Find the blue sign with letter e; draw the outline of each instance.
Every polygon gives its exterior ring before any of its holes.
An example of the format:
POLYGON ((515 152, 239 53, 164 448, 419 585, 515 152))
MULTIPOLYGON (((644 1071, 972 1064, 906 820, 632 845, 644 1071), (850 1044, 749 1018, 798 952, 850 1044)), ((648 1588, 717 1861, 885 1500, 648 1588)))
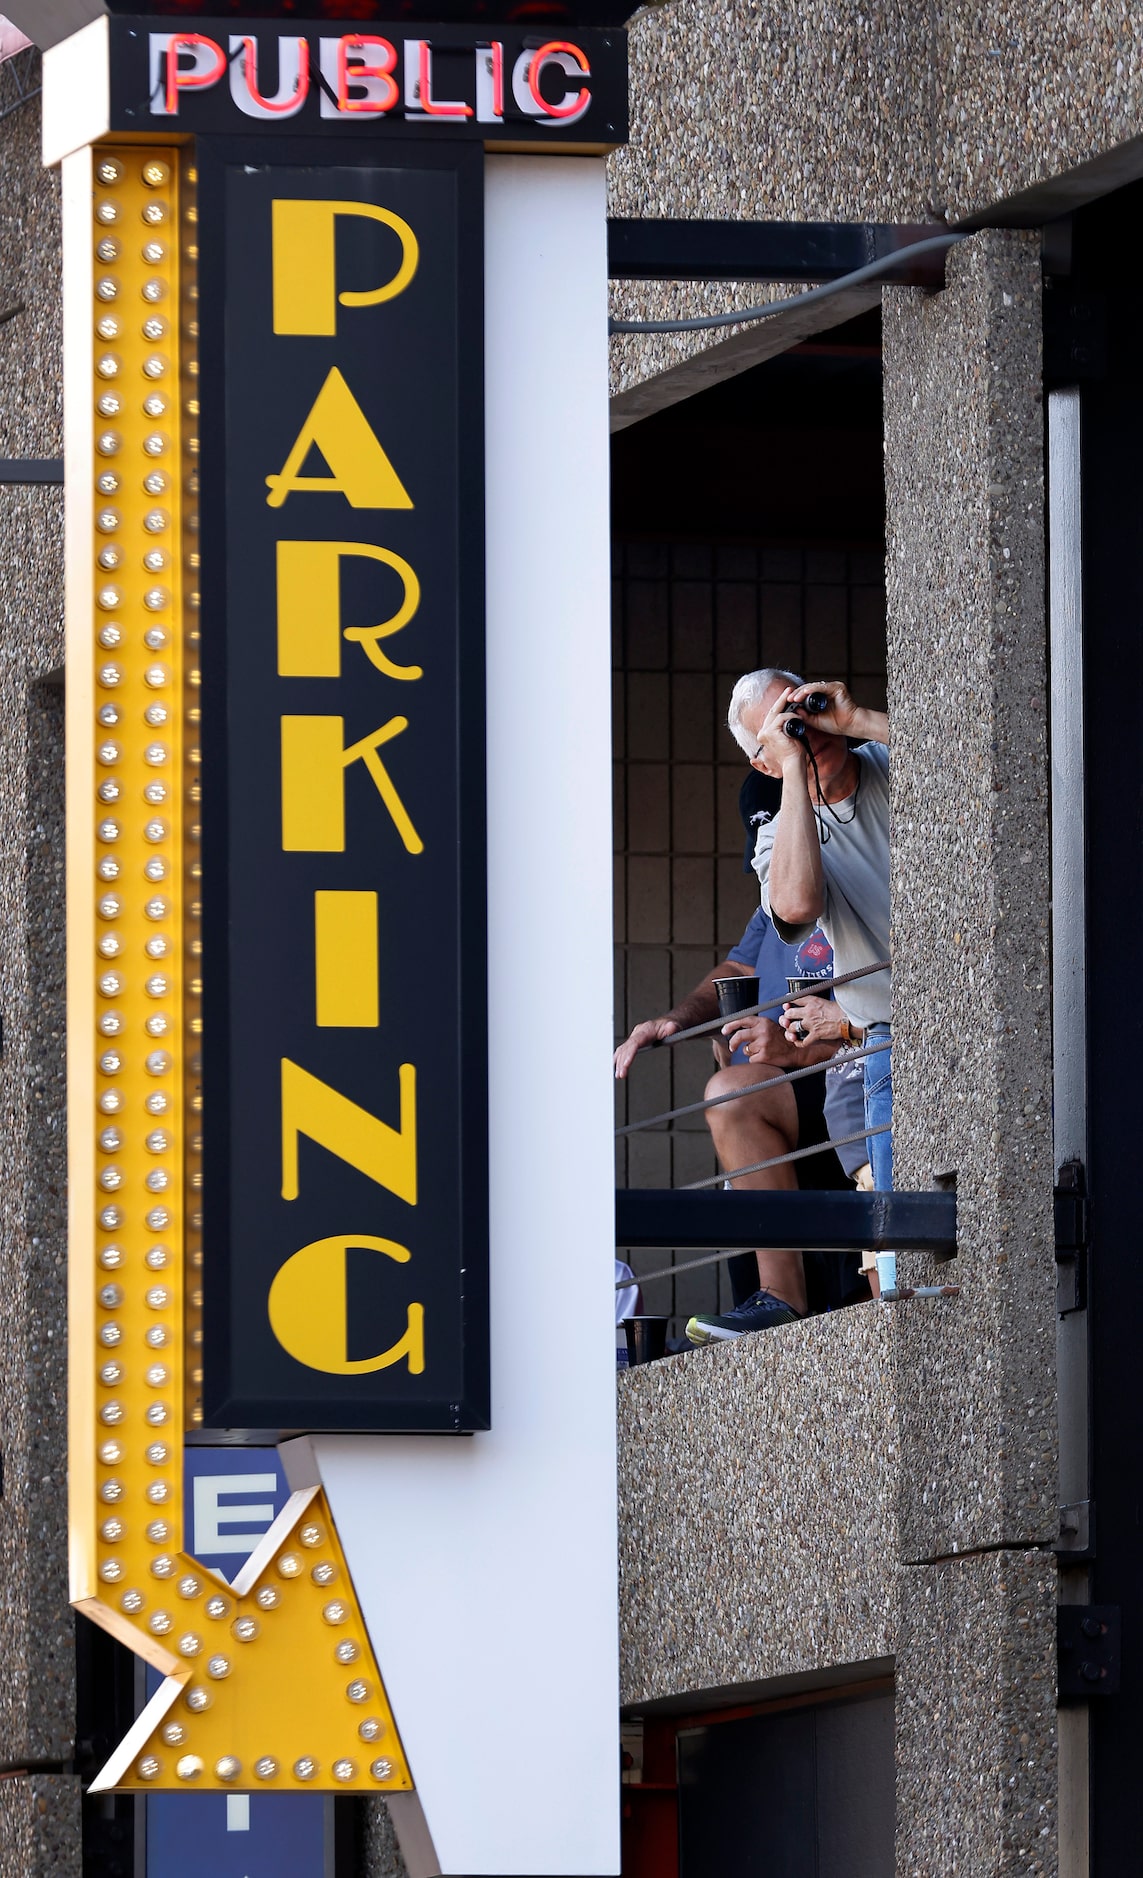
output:
POLYGON ((191 1550, 198 1561, 232 1579, 260 1542, 289 1497, 289 1488, 274 1449, 190 1447, 185 1450, 185 1494, 190 1517, 191 1550))
MULTIPOLYGON (((279 1794, 155 1793, 146 1798, 146 1878, 280 1878, 328 1878, 332 1870, 332 1831, 326 1828, 333 1804, 320 1794, 279 1794)), ((289 1499, 289 1489, 275 1449, 190 1447, 185 1450, 185 1489, 190 1549, 198 1561, 233 1579, 289 1499)), ((159 1685, 158 1673, 148 1670, 148 1697, 159 1685)))

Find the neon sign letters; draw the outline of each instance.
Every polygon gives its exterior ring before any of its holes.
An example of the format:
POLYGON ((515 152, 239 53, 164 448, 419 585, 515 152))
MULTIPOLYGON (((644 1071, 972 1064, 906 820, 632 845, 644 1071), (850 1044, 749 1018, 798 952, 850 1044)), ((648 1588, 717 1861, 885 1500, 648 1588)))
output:
POLYGON ((294 22, 258 21, 255 30, 232 32, 216 19, 191 20, 174 30, 168 20, 110 21, 114 41, 112 116, 117 128, 222 133, 283 132, 346 136, 463 138, 537 149, 566 142, 603 149, 626 139, 626 35, 618 30, 585 29, 568 38, 560 28, 525 32, 518 26, 434 26, 413 37, 408 24, 381 25, 362 32, 349 20, 339 32, 326 23, 306 33, 294 22))

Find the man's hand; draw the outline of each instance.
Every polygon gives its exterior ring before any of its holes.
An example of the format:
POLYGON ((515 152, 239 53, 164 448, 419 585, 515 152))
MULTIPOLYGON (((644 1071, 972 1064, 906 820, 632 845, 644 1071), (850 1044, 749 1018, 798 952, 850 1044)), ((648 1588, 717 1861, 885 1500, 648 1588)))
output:
POLYGON ((783 1013, 778 1021, 786 1037, 800 1053, 812 1046, 827 1043, 835 1044, 841 1039, 844 1016, 836 1002, 810 994, 788 1002, 783 1007, 783 1013))
POLYGON ((787 709, 792 709, 813 693, 825 694, 830 701, 828 709, 820 714, 806 714, 802 721, 829 734, 843 735, 856 741, 889 742, 889 728, 887 714, 856 706, 844 683, 833 681, 805 683, 790 693, 787 709))
POLYGON ((824 694, 830 701, 828 709, 820 713, 806 713, 804 721, 828 733, 847 736, 856 735, 855 727, 858 717, 858 709, 844 683, 836 681, 805 683, 789 693, 789 709, 794 709, 812 694, 824 694))
POLYGON ((791 1058, 790 1044, 775 1021, 765 1016, 755 1016, 733 1021, 723 1026, 723 1034, 727 1039, 728 1049, 732 1052, 743 1048, 750 1063, 767 1063, 781 1069, 791 1058))
POLYGON ((783 778, 788 774, 806 774, 807 766, 802 740, 788 736, 783 728, 784 724, 791 715, 791 700, 795 694, 790 687, 785 687, 767 714, 758 732, 758 751, 751 761, 773 778, 783 778))
POLYGON ((680 1027, 677 1021, 667 1016, 642 1022, 635 1026, 627 1039, 616 1051, 614 1057, 614 1074, 617 1079, 624 1079, 637 1053, 652 1044, 676 1033, 680 1027))

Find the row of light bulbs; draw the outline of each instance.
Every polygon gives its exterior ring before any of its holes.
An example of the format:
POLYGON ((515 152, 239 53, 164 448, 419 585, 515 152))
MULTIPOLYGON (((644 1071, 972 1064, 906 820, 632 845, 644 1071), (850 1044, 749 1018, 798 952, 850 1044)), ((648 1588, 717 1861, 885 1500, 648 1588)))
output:
MULTIPOLYGON (((172 873, 179 863, 172 763, 180 704, 173 692, 171 553, 168 544, 179 469, 164 421, 179 416, 164 385, 170 362, 157 348, 170 340, 170 320, 156 308, 170 293, 173 275, 168 243, 159 232, 172 218, 170 165, 150 158, 142 163, 144 238, 137 257, 149 271, 142 284, 143 317, 136 337, 126 307, 125 281, 133 271, 126 200, 102 193, 95 200, 96 260, 105 266, 122 263, 122 274, 102 274, 95 283, 96 337, 100 343, 94 367, 96 494, 97 873, 99 882, 96 980, 101 1081, 97 1099, 99 1228, 113 1237, 100 1245, 99 1324, 100 1499, 107 1510, 100 1522, 100 1580, 118 1590, 121 1610, 139 1616, 148 1600, 127 1578, 124 1462, 130 1399, 128 1338, 133 1288, 122 1283, 128 1252, 121 1238, 131 1185, 124 1078, 133 992, 143 989, 146 1077, 143 1187, 149 1244, 144 1254, 144 1459, 153 1476, 145 1485, 152 1574, 174 1534, 168 1516, 178 1498, 171 1474, 183 1457, 175 1341, 181 1273, 168 1240, 178 1226, 180 1163, 174 1083, 180 1022, 172 873), (137 890, 130 878, 128 858, 139 855, 140 836, 146 932, 143 975, 137 981, 120 926, 137 890), (147 743, 140 807, 135 808, 123 777, 135 743, 140 676, 147 743), (144 575, 143 672, 137 669, 121 614, 132 606, 138 571, 144 575), (136 464, 148 503, 138 548, 130 542, 123 514, 137 503, 136 464), (143 394, 137 408, 128 391, 125 361, 141 339, 147 349, 141 372, 143 394), (139 417, 155 427, 132 445, 139 417)), ((125 181, 127 165, 106 154, 96 162, 96 181, 110 193, 125 181)), ((153 1635, 166 1635, 174 1620, 157 1610, 147 1620, 153 1635)))
MULTIPOLYGON (((289 1548, 274 1561, 277 1575, 285 1581, 300 1579, 306 1572, 305 1556, 289 1548)), ((313 1584, 324 1591, 335 1583, 339 1568, 333 1560, 323 1557, 310 1567, 308 1575, 313 1584)), ((385 1734, 385 1723, 369 1714, 359 1722, 356 1733, 366 1748, 375 1747, 385 1734)), ((181 1781, 194 1782, 205 1772, 205 1761, 191 1752, 177 1759, 174 1772, 181 1781)), ((280 1609, 283 1593, 274 1583, 264 1583, 255 1591, 253 1601, 262 1613, 280 1609)), ((191 1684, 183 1699, 191 1714, 200 1714, 212 1704, 209 1684, 191 1684)), ((357 1675, 345 1685, 346 1699, 355 1706, 368 1705, 374 1692, 369 1680, 357 1675)), ((300 1546, 312 1550, 325 1546, 327 1534, 316 1521, 305 1521, 296 1535, 300 1546)), ((349 1620, 350 1606, 337 1596, 322 1605, 323 1622, 335 1629, 349 1620)), ((225 1755, 215 1760, 213 1774, 228 1785, 241 1778, 243 1767, 237 1756, 225 1755)), ((258 1618, 240 1615, 229 1627, 238 1643, 252 1643, 260 1633, 258 1618)), ((210 1682, 224 1681, 232 1671, 231 1658, 221 1652, 207 1656, 204 1667, 210 1682)), ((335 1644, 334 1659, 341 1667, 353 1667, 363 1654, 359 1643, 346 1637, 335 1644)), ((234 1609, 231 1597, 215 1592, 202 1607, 208 1619, 224 1621, 234 1609)), ((255 1758, 251 1770, 260 1782, 272 1781, 282 1771, 279 1761, 271 1754, 255 1758)), ((315 1757, 306 1755, 295 1760, 290 1770, 297 1781, 310 1782, 318 1776, 321 1766, 315 1757)), ((172 1748, 184 1746, 188 1740, 187 1725, 176 1719, 164 1725, 161 1738, 172 1748)), ((358 1777, 358 1764, 345 1755, 331 1763, 332 1776, 342 1784, 358 1777)), ((207 1647, 198 1633, 187 1632, 176 1645, 181 1654, 194 1660, 207 1647)), ((153 1781, 164 1771, 160 1757, 150 1753, 139 1760, 137 1770, 142 1780, 153 1781)), ((370 1762, 370 1777, 382 1783, 393 1776, 393 1762, 381 1755, 370 1762)), ((183 1597, 196 1598, 204 1587, 194 1574, 185 1574, 176 1587, 183 1597)))
MULTIPOLYGON (((196 1782, 206 1769, 202 1756, 187 1754, 179 1757, 175 1764, 176 1777, 188 1783, 196 1782)), ((231 1754, 216 1759, 213 1772, 220 1781, 230 1784, 239 1780, 243 1772, 241 1760, 231 1754)), ((306 1755, 294 1761, 291 1772, 298 1782, 312 1782, 320 1773, 320 1764, 314 1757, 306 1755)), ((273 1755, 257 1757, 252 1765, 253 1774, 261 1782, 273 1781, 280 1772, 280 1764, 273 1755)), ((331 1771, 337 1781, 347 1783, 357 1779, 358 1764, 348 1756, 332 1762, 331 1771)), ((163 1771, 163 1762, 156 1755, 146 1755, 137 1762, 137 1771, 144 1781, 154 1781, 163 1771)), ((371 1762, 369 1771, 375 1780, 383 1782, 391 1778, 394 1766, 388 1758, 380 1757, 371 1762)))
MULTIPOLYGON (((110 271, 96 280, 95 432, 95 622, 98 731, 94 780, 98 874, 96 978, 101 1081, 97 1096, 99 1263, 99 1575, 123 1610, 192 1667, 195 1674, 181 1697, 183 1718, 167 1720, 160 1733, 180 1784, 209 1778, 207 1760, 193 1749, 193 1721, 212 1706, 214 1689, 233 1673, 237 1651, 253 1647, 302 1579, 324 1598, 315 1609, 328 1632, 339 1633, 354 1617, 352 1600, 336 1594, 339 1570, 320 1522, 305 1520, 244 1607, 181 1557, 177 1480, 182 1461, 182 1407, 176 1397, 181 1368, 175 1346, 180 1302, 178 1076, 183 1032, 195 1033, 201 980, 187 976, 187 1006, 179 1007, 176 870, 197 881, 197 670, 187 672, 188 782, 179 779, 178 660, 172 610, 180 540, 174 523, 181 492, 196 497, 198 477, 179 463, 178 424, 199 417, 197 399, 179 395, 172 361, 175 278, 162 227, 173 219, 168 163, 148 157, 139 172, 150 195, 143 203, 144 318, 135 330, 128 311, 130 207, 114 193, 130 173, 123 158, 105 155, 97 162, 96 256, 110 271), (145 1576, 130 1582, 123 1555, 137 1556, 127 1524, 133 1491, 124 1427, 131 1395, 129 1329, 142 1318, 144 1504, 145 1576), (141 1142, 147 1236, 141 1297, 124 1284, 126 1203, 141 1142), (131 1028, 139 1021, 145 1034, 141 1134, 136 1137, 125 1087, 131 1028), (144 919, 141 964, 125 937, 140 886, 144 919), (123 616, 140 604, 142 632, 133 647, 123 616), (130 479, 138 472, 149 505, 135 521, 137 490, 130 479), (137 739, 140 708, 145 733, 140 766, 137 739), (181 827, 180 786, 190 813, 181 827)), ((373 1710, 378 1692, 362 1670, 363 1644, 343 1633, 332 1642, 335 1663, 348 1673, 343 1695, 362 1748, 329 1763, 337 1784, 356 1782, 363 1766, 378 1784, 392 1780, 395 1763, 381 1752, 385 1723, 373 1710)), ((249 1763, 254 1780, 313 1783, 322 1771, 316 1757, 303 1754, 286 1767, 265 1753, 249 1763)), ((201 1292, 190 1277, 183 1296, 189 1345, 200 1345, 201 1292)), ((187 1275, 202 1265, 200 1211, 185 1219, 187 1275)), ((225 1753, 210 1763, 214 1778, 226 1785, 243 1780, 240 1758, 225 1753)), ((190 901, 185 931, 191 975, 200 951, 198 902, 190 901)), ((185 1141, 190 1194, 201 1186, 200 1135, 185 1141)), ((141 1782, 161 1780, 165 1758, 149 1751, 134 1763, 141 1782)), ((191 654, 199 639, 192 588, 183 645, 191 654)), ((191 1115, 202 1108, 194 1087, 185 1093, 191 1115)), ((193 583, 199 557, 192 551, 183 561, 193 583)), ((189 1419, 201 1423, 201 1405, 191 1396, 189 1419)))
MULTIPOLYGON (((192 1684, 183 1698, 191 1715, 203 1713, 212 1704, 209 1683, 226 1680, 233 1667, 230 1657, 222 1651, 207 1655, 204 1666, 208 1683, 192 1684)), ((281 1580, 301 1579, 307 1569, 304 1555, 289 1549, 277 1558, 275 1568, 281 1580)), ((230 1623, 231 1634, 239 1644, 253 1643, 261 1632, 258 1618, 243 1614, 230 1623)), ((270 1613, 282 1607, 282 1590, 268 1581, 255 1590, 253 1601, 261 1613, 270 1613)), ((339 1567, 329 1558, 321 1558, 310 1567, 309 1578, 322 1591, 335 1584, 339 1567)), ((215 1591, 202 1606, 207 1619, 220 1622, 232 1616, 233 1598, 215 1591)), ((297 1536, 300 1546, 312 1550, 325 1546, 327 1536, 323 1527, 313 1520, 302 1523, 297 1536)), ((187 1782, 197 1780, 205 1770, 203 1758, 190 1752, 176 1761, 176 1777, 187 1782)), ((338 1597, 326 1601, 321 1613, 325 1624, 337 1629, 351 1615, 347 1603, 338 1597)), ((385 1724, 376 1716, 366 1716, 358 1725, 358 1736, 365 1745, 374 1746, 384 1736, 385 1724)), ((361 1659, 361 1645, 347 1637, 335 1644, 334 1657, 339 1666, 351 1667, 361 1659)), ((214 1765, 215 1776, 228 1784, 240 1778, 243 1766, 236 1756, 224 1754, 214 1765)), ((373 1692, 370 1682, 358 1675, 346 1685, 346 1698, 354 1705, 368 1704, 373 1692)), ((208 1647, 197 1632, 185 1632, 177 1641, 179 1653, 193 1661, 208 1647)), ((185 1723, 172 1719, 162 1730, 163 1741, 175 1748, 185 1745, 189 1737, 185 1723)), ((281 1770, 276 1757, 267 1754, 253 1761, 253 1772, 260 1781, 273 1780, 281 1770)), ((316 1758, 302 1755, 291 1767, 295 1778, 302 1781, 314 1780, 320 1770, 316 1758)), ((182 1598, 199 1598, 204 1586, 199 1576, 189 1572, 178 1579, 177 1590, 182 1598)), ((143 1781, 155 1780, 163 1771, 162 1761, 151 1753, 140 1758, 136 1768, 143 1781)), ((357 1763, 344 1756, 332 1765, 333 1776, 342 1783, 357 1778, 357 1763)), ((392 1778, 393 1766, 390 1759, 380 1756, 370 1764, 370 1773, 378 1782, 392 1778)), ((161 1568, 172 1575, 177 1568, 171 1559, 164 1560, 161 1568)))

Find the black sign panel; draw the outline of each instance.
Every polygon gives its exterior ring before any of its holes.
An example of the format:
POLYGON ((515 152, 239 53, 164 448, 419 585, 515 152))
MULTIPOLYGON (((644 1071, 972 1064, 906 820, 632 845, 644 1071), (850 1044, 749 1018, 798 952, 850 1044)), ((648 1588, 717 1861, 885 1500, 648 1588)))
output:
POLYGON ((488 1425, 483 773, 483 616, 481 156, 463 145, 386 165, 311 164, 310 146, 276 147, 272 166, 256 148, 200 142, 204 814, 205 1421, 214 1428, 464 1430, 488 1425))
POLYGON ((537 26, 445 23, 277 20, 146 16, 111 19, 111 130, 119 132, 317 136, 340 140, 413 139, 428 146, 458 139, 534 150, 607 149, 627 140, 627 35, 620 28, 594 29, 541 20, 537 26))

